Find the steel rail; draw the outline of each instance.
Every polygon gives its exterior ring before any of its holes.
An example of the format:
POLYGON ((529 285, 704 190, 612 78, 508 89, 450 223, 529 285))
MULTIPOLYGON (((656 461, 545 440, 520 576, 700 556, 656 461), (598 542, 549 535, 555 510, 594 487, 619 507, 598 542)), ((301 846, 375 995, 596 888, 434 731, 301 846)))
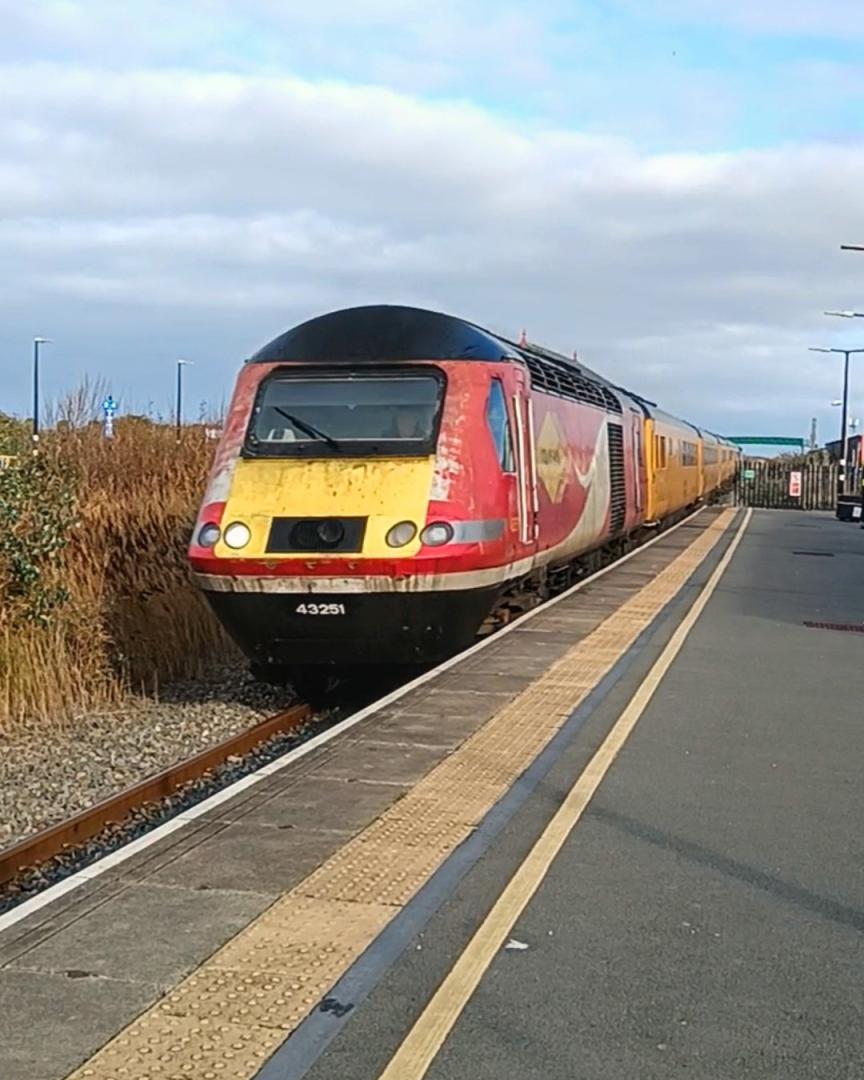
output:
POLYGON ((160 801, 192 781, 200 779, 232 757, 244 755, 273 736, 295 730, 312 714, 309 705, 296 705, 157 773, 103 800, 67 819, 27 837, 0 853, 0 886, 79 846, 98 835, 107 827, 121 824, 131 812, 160 801))

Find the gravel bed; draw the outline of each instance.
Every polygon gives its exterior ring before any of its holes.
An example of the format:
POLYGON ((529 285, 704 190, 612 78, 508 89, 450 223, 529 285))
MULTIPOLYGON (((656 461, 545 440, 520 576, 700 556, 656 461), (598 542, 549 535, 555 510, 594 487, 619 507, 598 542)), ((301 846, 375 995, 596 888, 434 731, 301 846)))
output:
POLYGON ((175 684, 162 690, 159 700, 132 697, 120 710, 85 715, 73 726, 65 730, 0 736, 0 850, 39 830, 66 818, 178 761, 207 748, 291 705, 295 699, 290 689, 267 686, 253 681, 242 665, 236 665, 211 678, 175 684))
POLYGON ((237 780, 286 753, 338 718, 338 712, 318 713, 299 727, 289 732, 278 733, 241 757, 233 758, 156 803, 134 810, 120 823, 108 826, 93 838, 0 886, 0 915, 28 899, 139 837, 182 811, 186 810, 237 780))

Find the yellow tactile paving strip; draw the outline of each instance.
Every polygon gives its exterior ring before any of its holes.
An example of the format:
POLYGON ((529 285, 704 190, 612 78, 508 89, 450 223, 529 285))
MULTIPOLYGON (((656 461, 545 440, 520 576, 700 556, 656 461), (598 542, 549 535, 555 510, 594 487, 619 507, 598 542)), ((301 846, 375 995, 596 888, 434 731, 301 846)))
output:
POLYGON ((574 709, 638 637, 649 621, 673 598, 724 533, 735 513, 725 510, 653 580, 620 607, 433 770, 404 797, 206 961, 200 967, 69 1076, 71 1080, 248 1080, 366 947, 533 760, 574 709))

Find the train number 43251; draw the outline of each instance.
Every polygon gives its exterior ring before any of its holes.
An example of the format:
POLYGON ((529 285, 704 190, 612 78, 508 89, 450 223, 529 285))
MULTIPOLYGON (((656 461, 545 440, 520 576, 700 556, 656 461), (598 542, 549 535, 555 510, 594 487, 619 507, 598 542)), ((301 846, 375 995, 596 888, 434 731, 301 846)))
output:
POLYGON ((297 614, 317 616, 336 615, 346 615, 346 609, 344 603, 300 603, 295 610, 297 614))

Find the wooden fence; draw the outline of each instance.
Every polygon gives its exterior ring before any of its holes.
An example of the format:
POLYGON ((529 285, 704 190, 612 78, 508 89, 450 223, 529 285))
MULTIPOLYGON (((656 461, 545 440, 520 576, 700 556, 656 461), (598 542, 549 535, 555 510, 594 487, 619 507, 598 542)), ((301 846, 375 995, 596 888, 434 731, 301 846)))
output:
MULTIPOLYGON (((802 459, 761 460, 744 458, 736 483, 736 494, 739 505, 754 507, 812 510, 834 510, 837 505, 839 466, 836 462, 802 459)), ((857 478, 849 475, 846 491, 855 491, 857 478)))

